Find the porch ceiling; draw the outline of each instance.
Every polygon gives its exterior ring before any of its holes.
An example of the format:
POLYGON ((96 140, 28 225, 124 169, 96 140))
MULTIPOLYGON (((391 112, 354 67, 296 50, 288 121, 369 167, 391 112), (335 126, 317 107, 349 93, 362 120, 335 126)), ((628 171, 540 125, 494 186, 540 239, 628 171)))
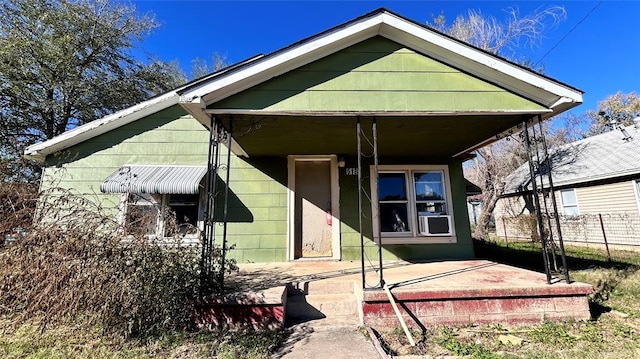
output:
MULTIPOLYGON (((524 118, 522 114, 498 115, 428 116, 402 117, 398 116, 376 117, 377 123, 379 156, 390 157, 450 157, 475 146, 521 123, 524 118)), ((233 137, 249 156, 319 155, 324 154, 336 154, 357 155, 356 116, 331 117, 327 116, 267 116, 233 115, 233 137)), ((365 133, 370 133, 372 117, 362 116, 361 120, 365 133)), ((229 129, 230 116, 222 116, 222 124, 229 129)))

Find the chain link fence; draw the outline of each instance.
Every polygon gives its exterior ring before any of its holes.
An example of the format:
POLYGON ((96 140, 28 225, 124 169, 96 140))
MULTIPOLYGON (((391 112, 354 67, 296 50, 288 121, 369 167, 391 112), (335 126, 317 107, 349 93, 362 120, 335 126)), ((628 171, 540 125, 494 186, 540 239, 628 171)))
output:
MULTIPOLYGON (((640 215, 635 213, 603 213, 601 214, 585 214, 577 216, 560 216, 559 221, 564 243, 579 245, 613 245, 640 250, 640 215)), ((532 214, 526 214, 513 217, 501 217, 496 224, 496 230, 497 234, 507 240, 530 240, 539 241, 536 216, 532 214)), ((557 242, 558 235, 554 217, 543 216, 545 235, 548 239, 550 228, 553 237, 557 242)))

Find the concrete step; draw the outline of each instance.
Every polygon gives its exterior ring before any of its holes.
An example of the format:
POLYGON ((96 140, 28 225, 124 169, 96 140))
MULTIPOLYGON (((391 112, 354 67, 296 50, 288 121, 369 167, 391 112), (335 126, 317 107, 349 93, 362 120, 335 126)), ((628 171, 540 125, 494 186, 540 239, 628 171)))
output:
POLYGON ((316 294, 314 295, 296 295, 287 297, 286 314, 287 318, 303 320, 309 320, 327 318, 337 319, 338 318, 343 318, 347 319, 352 318, 358 322, 358 303, 354 294, 316 294))
POLYGON ((330 280, 311 280, 309 281, 304 281, 292 282, 290 294, 299 293, 307 295, 339 294, 354 294, 355 281, 348 281, 340 280, 342 281, 330 280))

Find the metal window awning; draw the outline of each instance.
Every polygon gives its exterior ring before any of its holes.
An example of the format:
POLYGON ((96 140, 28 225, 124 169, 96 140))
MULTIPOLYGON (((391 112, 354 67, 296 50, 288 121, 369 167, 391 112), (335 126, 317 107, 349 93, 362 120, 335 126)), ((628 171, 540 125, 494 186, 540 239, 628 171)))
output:
POLYGON ((105 179, 100 188, 101 192, 106 193, 144 193, 167 194, 195 194, 199 193, 200 182, 206 173, 208 167, 202 166, 170 166, 148 165, 125 165, 117 170, 105 179))

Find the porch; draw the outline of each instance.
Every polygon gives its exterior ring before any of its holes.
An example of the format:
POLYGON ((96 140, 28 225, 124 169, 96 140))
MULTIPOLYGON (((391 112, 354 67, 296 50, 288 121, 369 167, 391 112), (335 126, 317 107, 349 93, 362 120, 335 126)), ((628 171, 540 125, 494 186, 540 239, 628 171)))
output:
MULTIPOLYGON (((591 285, 580 283, 568 284, 558 279, 548 285, 544 274, 486 260, 461 260, 457 261, 435 261, 420 263, 397 261, 384 262, 385 279, 408 325, 419 328, 442 325, 454 325, 490 323, 513 324, 538 323, 545 320, 582 319, 591 318, 586 295, 592 291, 591 285)), ((267 291, 271 288, 278 288, 286 294, 280 301, 288 324, 307 322, 315 326, 331 325, 383 327, 399 327, 400 325, 387 296, 383 290, 363 290, 361 267, 358 261, 299 261, 294 262, 263 264, 242 264, 238 272, 228 278, 237 291, 242 293, 267 291)), ((262 296, 255 301, 264 305, 278 304, 278 296, 262 296)), ((374 280, 375 272, 366 272, 367 280, 374 280)))

